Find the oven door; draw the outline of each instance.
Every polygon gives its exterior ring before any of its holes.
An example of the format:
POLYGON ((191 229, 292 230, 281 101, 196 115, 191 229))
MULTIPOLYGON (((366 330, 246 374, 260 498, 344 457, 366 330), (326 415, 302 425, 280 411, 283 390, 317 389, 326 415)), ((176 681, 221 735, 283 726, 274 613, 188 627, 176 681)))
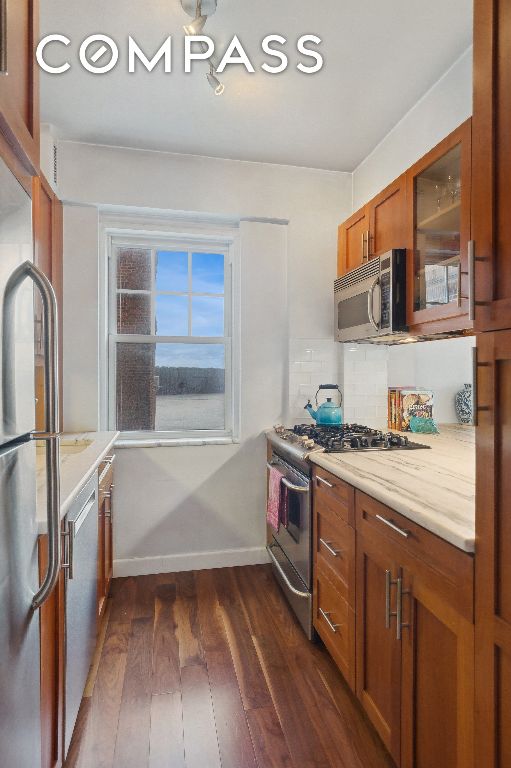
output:
POLYGON ((380 331, 379 325, 381 317, 381 293, 378 275, 360 281, 348 287, 335 291, 335 322, 336 340, 342 342, 351 342, 371 338, 379 335, 380 331))
POLYGON ((310 478, 285 463, 273 453, 271 464, 277 464, 284 474, 283 481, 287 487, 288 493, 288 527, 280 525, 278 533, 273 532, 273 536, 309 591, 312 585, 311 562, 311 497, 310 478))

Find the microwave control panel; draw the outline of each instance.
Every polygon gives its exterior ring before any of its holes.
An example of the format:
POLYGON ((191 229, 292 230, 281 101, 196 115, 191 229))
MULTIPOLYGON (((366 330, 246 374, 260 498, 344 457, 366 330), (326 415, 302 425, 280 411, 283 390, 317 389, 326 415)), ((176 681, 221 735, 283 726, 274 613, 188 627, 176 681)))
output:
POLYGON ((391 275, 390 271, 382 272, 380 279, 381 301, 381 311, 380 328, 390 328, 391 320, 391 275))

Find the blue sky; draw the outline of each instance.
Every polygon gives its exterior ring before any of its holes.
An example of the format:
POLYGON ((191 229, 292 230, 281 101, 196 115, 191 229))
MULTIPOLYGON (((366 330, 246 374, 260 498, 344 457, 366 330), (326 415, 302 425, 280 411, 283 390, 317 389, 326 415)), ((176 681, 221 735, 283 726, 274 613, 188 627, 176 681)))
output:
MULTIPOLYGON (((208 253, 192 253, 192 292, 224 293, 224 258, 222 254, 208 253)), ((188 297, 177 296, 158 295, 156 299, 156 311, 157 331, 158 335, 188 335, 188 297)), ((212 297, 192 297, 192 335, 207 336, 224 336, 224 302, 222 298, 212 297)), ((158 251, 156 278, 156 290, 188 291, 188 256, 186 252, 170 251, 158 251)))
MULTIPOLYGON (((223 293, 224 289, 224 258, 223 254, 207 253, 192 253, 192 292, 223 293)), ((188 253, 175 251, 157 251, 156 286, 156 291, 188 291, 188 253)))

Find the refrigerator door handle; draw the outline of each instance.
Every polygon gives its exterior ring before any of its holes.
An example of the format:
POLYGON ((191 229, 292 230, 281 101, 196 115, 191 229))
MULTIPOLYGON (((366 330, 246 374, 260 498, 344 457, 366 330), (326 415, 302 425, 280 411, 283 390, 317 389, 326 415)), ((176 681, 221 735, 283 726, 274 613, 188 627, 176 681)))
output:
MULTIPOLYGON (((6 284, 4 301, 3 334, 4 360, 13 359, 13 344, 12 321, 16 291, 27 277, 31 279, 40 293, 43 307, 44 346, 45 416, 45 433, 32 433, 32 439, 44 439, 46 443, 47 513, 48 539, 48 569, 40 588, 32 599, 33 610, 40 608, 51 594, 59 578, 61 557, 60 514, 59 422, 58 365, 58 305, 53 287, 44 273, 30 261, 26 261, 14 270, 6 284)), ((15 413, 15 393, 14 366, 4 365, 3 376, 3 401, 4 413, 9 417, 11 410, 15 413)))

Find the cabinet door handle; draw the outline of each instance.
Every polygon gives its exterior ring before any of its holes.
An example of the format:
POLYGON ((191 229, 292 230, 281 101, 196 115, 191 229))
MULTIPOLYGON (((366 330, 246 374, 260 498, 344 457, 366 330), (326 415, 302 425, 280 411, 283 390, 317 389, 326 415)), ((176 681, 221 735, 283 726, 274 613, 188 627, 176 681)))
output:
POLYGON ((318 608, 320 613, 327 623, 332 632, 335 633, 337 632, 337 628, 341 625, 332 623, 332 622, 329 617, 331 613, 332 612, 325 612, 322 608, 318 608))
POLYGON ((475 321, 475 242, 471 239, 468 244, 468 289, 469 311, 469 320, 473 322, 475 321))
POLYGON ((365 262, 366 258, 365 257, 365 232, 362 232, 361 239, 362 260, 362 262, 365 262))
POLYGON ((0 0, 0 74, 7 74, 8 69, 7 66, 7 0, 0 0))
POLYGON ((323 478, 317 475, 316 478, 317 481, 325 485, 330 488, 334 488, 334 485, 330 483, 326 480, 323 478))
POLYGON ((396 616, 396 639, 401 640, 403 628, 408 628, 411 624, 402 622, 402 599, 404 594, 410 594, 410 590, 403 590, 402 576, 399 576, 396 583, 397 585, 397 591, 396 616))
POLYGON ((65 562, 62 563, 62 569, 67 570, 69 579, 72 580, 74 576, 74 549, 75 527, 74 521, 70 521, 68 524, 68 530, 63 533, 66 543, 65 562))
POLYGON ((323 538, 319 538, 319 542, 326 548, 329 553, 335 557, 339 557, 340 551, 336 550, 332 547, 330 542, 325 541, 323 538))
POLYGON ((397 580, 392 580, 391 571, 386 569, 385 576, 385 628, 390 630, 391 622, 391 617, 396 616, 398 612, 391 612, 391 587, 397 584, 397 580))
POLYGON ((391 521, 385 518, 378 514, 376 514, 375 517, 377 519, 405 538, 409 538, 410 534, 408 530, 403 529, 398 526, 391 521))

